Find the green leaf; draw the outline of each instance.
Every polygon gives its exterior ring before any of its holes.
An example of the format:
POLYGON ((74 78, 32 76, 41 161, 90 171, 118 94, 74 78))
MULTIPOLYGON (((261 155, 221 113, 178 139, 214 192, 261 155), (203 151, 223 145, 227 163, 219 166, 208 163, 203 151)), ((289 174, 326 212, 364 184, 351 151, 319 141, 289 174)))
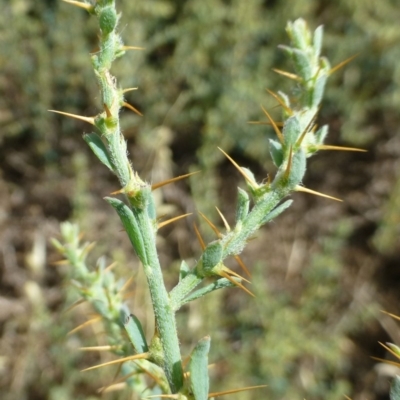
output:
POLYGON ((238 194, 236 212, 236 223, 241 222, 245 219, 248 214, 250 201, 248 193, 244 190, 240 188, 238 188, 238 194))
POLYGON ((311 33, 304 19, 300 18, 291 23, 290 21, 287 25, 287 31, 290 38, 293 46, 302 50, 306 50, 310 46, 311 40, 311 33))
POLYGON ((183 259, 180 266, 179 279, 180 282, 183 279, 190 273, 190 269, 186 262, 183 259))
POLYGON ((323 94, 324 94, 325 86, 327 79, 327 75, 322 75, 316 79, 313 90, 311 94, 311 107, 318 107, 318 106, 322 100, 323 94))
MULTIPOLYGON (((211 284, 197 290, 193 292, 189 295, 180 303, 180 307, 187 303, 202 297, 207 294, 220 289, 231 287, 236 287, 236 285, 232 283, 232 282, 225 278, 222 278, 217 280, 211 284)), ((235 280, 238 278, 232 278, 235 280)))
POLYGON ((191 389, 195 400, 207 400, 208 398, 209 387, 208 366, 208 355, 210 347, 210 342, 211 340, 209 336, 206 336, 198 342, 190 357, 190 361, 189 368, 190 373, 191 389))
POLYGON ((122 222, 130 240, 138 256, 142 263, 146 265, 148 264, 146 254, 142 233, 140 231, 138 224, 132 211, 126 204, 119 200, 115 198, 105 197, 104 199, 116 210, 122 222))
POLYGON ((324 141, 328 133, 328 125, 324 125, 315 133, 316 143, 319 144, 323 144, 324 141))
POLYGON ((124 323, 124 327, 133 346, 135 350, 138 354, 148 352, 148 347, 142 327, 140 322, 135 315, 131 314, 126 317, 124 323))
POLYGON ((309 57, 306 52, 297 49, 293 49, 292 56, 293 61, 295 65, 295 67, 297 74, 307 82, 308 81, 312 78, 312 66, 311 66, 309 57))
POLYGON ((293 200, 288 200, 286 201, 275 208, 269 213, 265 216, 265 217, 261 222, 262 225, 265 224, 270 221, 277 217, 279 215, 289 207, 290 207, 293 202, 293 200))
POLYGON ((92 134, 84 134, 83 138, 100 161, 112 171, 114 171, 114 166, 105 145, 99 135, 95 133, 90 133, 92 134))
POLYGON ((283 159, 283 151, 281 143, 273 139, 269 139, 269 149, 272 160, 274 164, 278 169, 282 163, 283 159))
POLYGON ((323 36, 323 26, 319 26, 315 31, 314 33, 313 40, 314 55, 315 57, 319 57, 321 52, 323 36))
POLYGON ((212 270, 215 266, 221 262, 222 258, 222 246, 220 242, 221 241, 214 241, 209 244, 204 251, 203 255, 202 256, 203 267, 206 273, 212 270))
POLYGON ((285 145, 286 145, 290 146, 295 144, 298 138, 301 134, 301 130, 299 121, 298 117, 295 115, 285 121, 285 122, 282 133, 285 139, 285 145))
POLYGON ((293 190, 298 184, 300 184, 304 176, 306 169, 306 156, 303 150, 299 149, 294 155, 292 161, 292 166, 287 184, 287 186, 293 190))

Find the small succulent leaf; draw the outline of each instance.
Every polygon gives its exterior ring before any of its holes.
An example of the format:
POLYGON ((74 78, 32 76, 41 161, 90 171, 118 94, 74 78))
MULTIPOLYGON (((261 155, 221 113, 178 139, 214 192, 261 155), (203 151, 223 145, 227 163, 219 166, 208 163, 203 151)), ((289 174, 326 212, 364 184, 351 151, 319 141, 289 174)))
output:
POLYGON ((124 327, 132 344, 134 348, 136 353, 141 354, 149 351, 148 347, 143 330, 140 322, 134 314, 127 315, 129 316, 124 315, 124 327))
POLYGON ((241 168, 249 179, 250 179, 254 182, 256 182, 256 179, 252 171, 249 169, 245 167, 241 167, 241 168))
POLYGON ((114 6, 110 6, 102 8, 99 14, 99 24, 102 31, 105 35, 107 35, 111 33, 115 28, 117 24, 118 18, 116 11, 114 6))
POLYGON ((322 48, 323 32, 323 26, 319 26, 314 32, 313 41, 314 55, 317 59, 320 55, 321 49, 322 48))
POLYGON ((311 42, 311 34, 304 19, 300 18, 293 22, 289 22, 286 29, 291 40, 293 46, 297 48, 302 50, 306 50, 310 46, 311 42))
POLYGON ((267 214, 261 222, 262 225, 267 223, 274 219, 284 211, 288 208, 290 207, 293 202, 293 200, 288 200, 286 201, 275 208, 269 213, 267 214))
POLYGON ((327 79, 327 75, 324 74, 317 78, 314 85, 311 96, 310 102, 310 106, 313 107, 318 107, 318 106, 321 102, 324 92, 325 86, 327 79))
POLYGON ((148 196, 147 211, 148 216, 154 221, 156 221, 157 215, 155 202, 153 196, 148 196))
POLYGON ((286 56, 291 57, 292 57, 293 51, 294 50, 290 47, 285 45, 279 45, 278 48, 282 50, 283 50, 286 55, 286 56))
POLYGON ((301 134, 301 130, 299 121, 298 117, 295 115, 286 120, 282 132, 285 139, 285 145, 291 146, 295 144, 298 138, 301 134))
POLYGON ((210 347, 210 342, 211 340, 209 336, 206 336, 198 342, 192 353, 190 357, 190 363, 189 365, 191 388, 195 400, 207 400, 209 391, 208 363, 208 355, 210 347))
POLYGON ((328 125, 323 125, 315 134, 316 141, 317 145, 319 145, 323 144, 328 133, 328 125))
POLYGON ((389 348, 395 353, 396 357, 398 357, 400 360, 400 347, 392 343, 386 343, 389 348))
MULTIPOLYGON (((182 301, 180 306, 204 296, 207 294, 220 289, 232 287, 236 287, 236 285, 227 279, 225 278, 221 278, 210 284, 193 292, 189 295, 182 301)), ((232 278, 235 280, 238 278, 232 278)))
POLYGON ((293 49, 292 52, 292 59, 294 63, 297 74, 306 81, 308 81, 312 78, 313 74, 312 66, 311 66, 310 62, 309 57, 306 52, 302 51, 298 49, 293 49))
POLYGON ((126 204, 119 200, 115 198, 105 197, 104 199, 116 210, 121 220, 133 246, 138 256, 142 263, 146 265, 148 264, 146 256, 145 247, 143 241, 142 235, 139 228, 138 224, 132 211, 126 204))
POLYGON ((396 375, 393 380, 390 391, 390 400, 400 400, 400 376, 396 375))
POLYGON ((202 256, 203 267, 204 271, 208 272, 212 270, 215 266, 221 262, 222 258, 223 251, 222 246, 219 240, 218 241, 210 242, 212 243, 208 244, 202 256))
POLYGON ((114 166, 107 150, 107 149, 99 135, 95 133, 92 133, 83 135, 83 138, 100 161, 112 171, 114 171, 114 166))
POLYGON ((306 156, 305 152, 301 149, 294 154, 292 161, 292 167, 288 179, 287 186, 293 190, 297 185, 301 183, 305 173, 306 169, 306 156))
POLYGON ((62 254, 65 252, 64 246, 56 239, 54 238, 52 238, 50 239, 53 246, 54 247, 62 254))
POLYGON ((180 282, 183 279, 190 273, 190 269, 186 262, 183 259, 180 266, 179 279, 180 282))
POLYGON ((248 214, 249 210, 250 199, 248 193, 244 190, 240 188, 238 188, 237 206, 236 209, 236 223, 241 222, 245 219, 248 214))
POLYGON ((280 167, 283 161, 283 151, 282 146, 280 142, 273 139, 269 139, 269 146, 270 154, 272 158, 274 165, 278 168, 280 167))

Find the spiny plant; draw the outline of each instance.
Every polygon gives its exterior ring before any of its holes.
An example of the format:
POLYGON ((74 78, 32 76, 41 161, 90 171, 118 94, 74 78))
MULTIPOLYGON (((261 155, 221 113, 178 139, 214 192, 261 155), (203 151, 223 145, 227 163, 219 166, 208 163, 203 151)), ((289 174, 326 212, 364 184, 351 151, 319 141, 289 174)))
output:
POLYGON ((84 139, 101 162, 118 177, 121 189, 111 195, 122 195, 123 200, 113 197, 104 198, 118 214, 146 276, 155 318, 155 332, 150 341, 146 339, 140 321, 127 307, 124 301, 124 291, 129 283, 123 284, 116 280, 111 267, 100 261, 94 271, 88 268, 86 257, 94 245, 82 242, 77 226, 65 222, 61 227, 62 241, 52 241, 65 258, 63 262, 72 266, 71 278, 82 298, 92 304, 97 314, 83 326, 102 320, 108 337, 108 346, 84 348, 84 350, 110 350, 120 357, 114 361, 97 365, 86 370, 117 364, 121 366, 123 376, 113 385, 127 385, 140 394, 146 387, 152 387, 148 394, 157 397, 202 400, 256 387, 238 389, 215 393, 209 392, 208 359, 211 338, 207 336, 199 340, 186 362, 182 361, 175 316, 181 307, 216 290, 238 287, 253 297, 252 292, 244 285, 250 281, 225 266, 227 257, 234 257, 246 275, 251 276, 239 255, 260 227, 278 216, 293 203, 287 197, 296 190, 339 200, 304 187, 302 181, 306 171, 307 159, 320 150, 363 150, 324 145, 328 130, 327 126, 317 127, 316 120, 328 77, 346 62, 332 68, 326 58, 320 56, 323 32, 320 26, 312 35, 303 19, 288 23, 287 30, 292 46, 280 46, 294 65, 295 73, 274 70, 279 74, 291 79, 296 83, 291 96, 281 92, 276 93, 269 91, 282 108, 282 122, 275 122, 267 110, 262 108, 267 119, 266 124, 272 125, 278 139, 269 139, 270 154, 277 171, 275 176, 258 183, 250 170, 240 166, 223 150, 219 149, 232 163, 246 180, 247 190, 238 188, 235 222, 232 228, 220 211, 226 230, 222 232, 204 215, 200 214, 215 233, 216 239, 206 244, 197 228, 196 233, 203 252, 192 267, 182 260, 178 283, 168 292, 165 285, 156 247, 156 236, 161 227, 186 215, 159 223, 152 191, 186 177, 190 174, 154 184, 145 181, 133 167, 127 155, 127 145, 120 128, 119 111, 124 106, 141 115, 139 111, 125 101, 124 94, 133 88, 120 89, 110 71, 113 62, 128 50, 140 50, 140 47, 124 45, 117 28, 120 17, 117 13, 114 0, 99 0, 94 3, 64 0, 87 11, 99 20, 99 50, 91 55, 92 66, 99 84, 103 110, 92 118, 59 111, 52 111, 88 122, 96 128, 97 132, 84 135, 84 139), (145 374, 153 379, 152 385, 143 379, 145 374))

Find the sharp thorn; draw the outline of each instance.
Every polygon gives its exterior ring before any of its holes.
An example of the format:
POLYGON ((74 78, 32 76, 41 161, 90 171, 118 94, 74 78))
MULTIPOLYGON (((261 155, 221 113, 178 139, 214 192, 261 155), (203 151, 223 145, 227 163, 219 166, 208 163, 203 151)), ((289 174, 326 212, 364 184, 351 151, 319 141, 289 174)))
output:
POLYGON ((84 347, 80 347, 79 350, 84 351, 99 351, 97 352, 106 351, 111 351, 120 348, 120 346, 117 346, 105 345, 103 346, 94 346, 84 347))
POLYGON ((144 359, 148 359, 149 357, 149 353, 147 352, 148 353, 135 354, 137 355, 130 356, 115 360, 100 364, 81 370, 81 372, 83 372, 99 368, 106 366, 124 363, 124 362, 133 360, 144 359))
POLYGON ((69 113, 59 111, 55 110, 48 110, 49 112, 53 112, 62 115, 77 119, 89 123, 93 125, 95 125, 95 118, 93 117, 87 117, 69 113))
POLYGON ((199 211, 198 212, 202 217, 208 224, 215 233, 219 239, 220 237, 221 239, 222 235, 221 233, 217 228, 204 214, 199 211))
POLYGON ((241 259, 239 255, 234 255, 235 260, 237 261, 239 265, 242 269, 247 275, 249 277, 251 277, 251 275, 248 269, 244 263, 241 259))
POLYGON ((284 109, 287 113, 288 115, 292 115, 293 113, 293 112, 282 100, 277 94, 272 91, 268 89, 266 89, 267 92, 276 99, 279 103, 284 109))
POLYGON ((263 111, 269 120, 274 129, 276 134, 277 134, 278 138, 282 145, 283 143, 284 145, 284 138, 281 132, 276 124, 270 115, 265 108, 261 105, 261 107, 263 111))
POLYGON ((376 357, 370 357, 373 359, 377 361, 380 361, 386 364, 392 365, 397 367, 400 368, 400 363, 393 361, 388 360, 376 357))
POLYGON ((186 217, 190 215, 192 215, 192 213, 188 213, 170 219, 166 221, 162 222, 158 224, 158 229, 160 229, 165 226, 176 221, 186 217))
POLYGON ((224 265, 222 268, 222 270, 242 280, 250 284, 252 283, 237 273, 233 271, 229 268, 224 265))
POLYGON ((104 103, 103 106, 106 113, 107 118, 111 118, 112 116, 111 112, 108 106, 106 106, 108 105, 104 103))
POLYGON ((52 262, 51 265, 54 266, 69 265, 71 264, 69 260, 59 260, 61 261, 52 262))
POLYGON ((122 297, 124 301, 125 300, 128 300, 130 298, 136 293, 135 290, 131 290, 133 291, 125 292, 122 297))
POLYGON ((302 82, 302 78, 295 74, 287 72, 282 70, 272 68, 274 69, 271 70, 281 75, 293 80, 300 82, 302 82))
POLYGON ((205 250, 206 246, 202 237, 201 236, 201 235, 198 229, 196 224, 194 222, 193 226, 198 240, 203 251, 205 250))
POLYGON ((317 148, 315 149, 322 150, 331 150, 346 151, 363 152, 367 152, 367 150, 358 148, 346 147, 339 146, 325 145, 318 145, 313 147, 317 148))
POLYGON ((399 359, 400 359, 400 356, 388 346, 387 346, 381 342, 378 341, 378 342, 381 346, 395 357, 399 359))
POLYGON ((315 191, 312 190, 301 186, 297 185, 294 190, 300 192, 308 193, 311 194, 323 197, 337 201, 342 202, 343 200, 315 191))
POLYGON ((232 278, 228 273, 222 271, 218 274, 221 276, 229 280, 231 283, 240 288, 253 297, 255 297, 255 295, 249 290, 245 287, 239 282, 232 278))
POLYGON ((184 179, 190 176, 198 173, 202 171, 197 171, 190 173, 186 174, 173 178, 157 183, 152 185, 150 189, 155 190, 161 187, 174 182, 184 179))
MULTIPOLYGON (((97 390, 98 393, 109 393, 115 391, 119 391, 125 389, 127 385, 126 384, 125 382, 122 382, 118 383, 114 383, 109 385, 105 387, 103 387, 97 390)), ((136 374, 136 372, 131 374, 130 375, 136 374)), ((126 379, 128 379, 127 377, 126 379)))
POLYGON ((84 237, 85 233, 84 232, 80 232, 78 236, 78 241, 80 242, 84 237))
MULTIPOLYGON (((260 121, 249 121, 246 123, 256 125, 267 125, 271 126, 272 124, 270 122, 260 121)), ((275 124, 279 127, 283 127, 283 122, 275 122, 275 124)))
POLYGON ((228 159, 237 169, 251 186, 255 189, 257 189, 258 186, 257 183, 252 180, 243 170, 227 153, 220 148, 218 146, 218 148, 228 159))
POLYGON ((122 102, 122 105, 127 108, 128 108, 140 116, 143 116, 143 114, 138 110, 134 107, 128 103, 126 102, 122 102))
POLYGON ((84 246, 84 247, 80 255, 81 259, 82 257, 83 256, 87 256, 93 249, 96 245, 96 242, 92 242, 84 246))
POLYGON ((116 191, 110 193, 110 195, 116 195, 120 194, 125 193, 125 189, 123 188, 121 189, 120 189, 116 191))
POLYGON ((400 316, 398 316, 394 314, 387 312, 383 310, 380 310, 381 312, 392 317, 393 318, 397 320, 400 320, 400 316))
MULTIPOLYGON (((115 385, 126 382, 126 380, 133 376, 138 374, 138 371, 134 371, 117 379, 114 379, 112 383, 106 386, 104 386, 98 389, 97 392, 100 393, 107 393, 109 390, 107 389, 115 385)), ((112 390, 112 389, 110 390, 111 392, 112 390)))
POLYGON ((130 286, 134 279, 134 278, 132 275, 123 285, 121 288, 122 289, 119 289, 118 293, 122 293, 130 286))
POLYGON ((137 365, 137 367, 145 373, 151 378, 160 386, 162 386, 162 381, 161 377, 158 376, 147 369, 142 365, 137 365))
POLYGON ((138 87, 133 87, 131 88, 127 88, 122 90, 122 93, 126 93, 130 91, 133 91, 138 90, 138 87))
POLYGON ((75 333, 80 330, 101 320, 103 318, 100 316, 93 318, 85 322, 68 332, 67 335, 71 335, 71 334, 75 333))
POLYGON ((292 146, 290 146, 288 161, 288 162, 284 175, 284 177, 287 181, 289 178, 292 166, 293 152, 292 146))
POLYGON ((236 393, 248 390, 252 390, 260 388, 264 388, 268 386, 266 385, 260 385, 258 386, 254 386, 236 389, 229 390, 225 391, 210 393, 208 396, 208 398, 223 396, 223 395, 236 393))
POLYGON ((80 1, 68 0, 63 0, 63 1, 72 5, 74 5, 83 9, 88 10, 86 11, 90 12, 94 10, 94 7, 88 4, 79 2, 80 1))
POLYGON ((320 109, 320 107, 319 106, 317 110, 303 131, 296 143, 296 146, 300 146, 306 135, 310 130, 311 127, 315 121, 316 118, 320 109))
POLYGON ((113 263, 109 265, 109 266, 105 268, 103 272, 104 274, 111 271, 113 269, 114 269, 117 264, 117 262, 113 262, 113 263))
POLYGON ((215 207, 218 213, 222 220, 227 231, 228 232, 232 231, 231 230, 230 226, 227 221, 223 214, 222 213, 218 208, 219 207, 215 207))
POLYGON ((75 302, 62 312, 64 313, 62 314, 65 314, 69 312, 81 304, 82 304, 87 301, 86 300, 82 298, 75 302))
POLYGON ((354 59, 359 56, 360 53, 358 53, 354 55, 345 60, 338 64, 334 67, 330 69, 329 74, 330 75, 331 75, 353 60, 354 59))
POLYGON ((145 48, 136 46, 125 46, 125 45, 121 47, 121 50, 125 51, 128 50, 145 50, 145 48))

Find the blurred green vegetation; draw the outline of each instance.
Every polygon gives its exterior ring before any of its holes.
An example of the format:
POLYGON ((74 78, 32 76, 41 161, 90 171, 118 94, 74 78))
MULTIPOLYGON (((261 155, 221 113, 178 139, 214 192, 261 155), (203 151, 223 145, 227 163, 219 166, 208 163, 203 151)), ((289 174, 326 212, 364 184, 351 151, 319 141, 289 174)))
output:
MULTIPOLYGON (((330 123, 330 144, 365 146, 370 152, 366 155, 321 154, 311 163, 307 186, 340 195, 348 202, 341 209, 297 195, 291 213, 304 224, 304 241, 321 244, 316 252, 298 264, 300 278, 274 288, 272 284, 283 280, 288 259, 284 249, 296 240, 292 219, 281 218, 266 231, 272 236, 265 254, 258 246, 244 254, 254 273, 253 280, 258 297, 255 303, 235 291, 226 298, 218 293, 190 307, 180 318, 182 342, 188 348, 204 334, 212 334, 211 361, 218 361, 212 389, 267 383, 269 399, 340 399, 344 392, 356 400, 363 382, 370 399, 384 398, 365 377, 372 373, 369 361, 357 366, 351 365, 355 338, 362 331, 386 336, 369 322, 380 302, 391 313, 399 309, 393 269, 388 268, 399 256, 399 222, 400 90, 400 36, 397 0, 363 1, 185 0, 150 0, 118 3, 123 15, 119 24, 126 44, 146 47, 144 51, 131 53, 115 63, 114 73, 123 87, 140 87, 128 95, 128 101, 144 113, 143 119, 125 111, 122 120, 135 165, 150 180, 170 174, 178 175, 201 168, 190 184, 162 194, 159 207, 170 201, 176 209, 192 210, 196 207, 216 220, 215 205, 220 206, 228 217, 234 212, 232 198, 240 181, 215 147, 220 146, 243 165, 249 165, 263 178, 273 172, 266 143, 272 129, 246 123, 263 118, 260 103, 269 109, 277 105, 264 89, 285 90, 288 83, 270 69, 275 68, 290 70, 277 46, 288 42, 284 30, 286 22, 302 16, 314 28, 322 23, 325 27, 324 52, 334 65, 359 52, 359 56, 329 81, 319 123, 330 123), (352 304, 365 278, 372 292, 347 312, 347 305, 352 304)), ((91 240, 99 240, 99 254, 105 253, 124 264, 124 271, 134 264, 127 241, 118 233, 119 223, 101 199, 117 186, 106 172, 99 168, 80 138, 88 126, 46 112, 53 109, 94 116, 100 105, 88 53, 96 51, 97 29, 94 21, 82 11, 59 1, 8 0, 0 14, 0 116, 2 223, 1 299, 14 303, 0 318, 0 387, 7 400, 36 399, 98 398, 96 390, 111 373, 103 370, 100 378, 79 373, 81 364, 88 365, 90 360, 73 349, 92 336, 66 338, 73 319, 86 318, 79 313, 73 317, 61 314, 65 301, 62 273, 46 265, 57 258, 48 248, 48 261, 31 262, 37 256, 33 231, 47 238, 55 234, 58 221, 73 218, 84 228, 91 240)), ((196 246, 190 226, 179 225, 175 234, 169 229, 159 242, 163 266, 167 269, 181 256, 196 257, 196 246)), ((238 399, 254 399, 259 393, 231 396, 238 399)), ((147 310, 145 295, 140 295, 139 303, 147 310)), ((177 277, 172 267, 167 282, 177 277)))

